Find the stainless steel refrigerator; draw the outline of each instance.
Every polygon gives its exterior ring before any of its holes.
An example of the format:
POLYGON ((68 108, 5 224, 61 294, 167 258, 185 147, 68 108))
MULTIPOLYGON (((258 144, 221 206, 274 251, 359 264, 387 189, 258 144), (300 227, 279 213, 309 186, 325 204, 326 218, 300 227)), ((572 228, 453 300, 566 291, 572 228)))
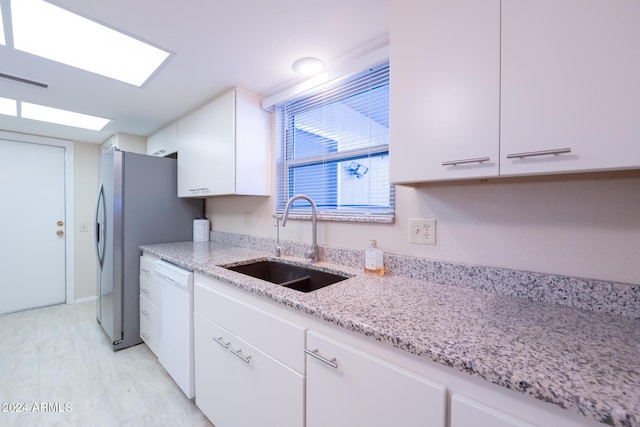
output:
POLYGON ((108 336, 116 351, 142 342, 139 332, 139 245, 192 240, 193 220, 202 214, 203 200, 177 198, 177 163, 175 159, 156 157, 111 149, 102 155, 100 165, 100 184, 96 215, 96 244, 99 270, 97 284, 97 319, 108 336))

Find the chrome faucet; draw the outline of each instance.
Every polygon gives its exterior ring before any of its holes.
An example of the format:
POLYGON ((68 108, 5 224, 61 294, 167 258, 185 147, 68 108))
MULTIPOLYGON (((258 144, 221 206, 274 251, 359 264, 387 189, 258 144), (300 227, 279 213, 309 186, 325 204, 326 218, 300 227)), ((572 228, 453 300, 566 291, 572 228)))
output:
POLYGON ((312 249, 304 254, 305 258, 310 259, 312 263, 318 261, 317 231, 317 215, 316 204, 310 197, 303 194, 299 194, 295 195, 289 199, 285 207, 282 222, 282 227, 285 227, 291 205, 295 200, 302 199, 306 200, 310 203, 312 210, 312 249))
POLYGON ((277 233, 277 241, 276 245, 275 254, 276 258, 281 256, 281 249, 279 233, 279 220, 278 216, 274 213, 273 217, 275 220, 274 226, 276 227, 277 233))

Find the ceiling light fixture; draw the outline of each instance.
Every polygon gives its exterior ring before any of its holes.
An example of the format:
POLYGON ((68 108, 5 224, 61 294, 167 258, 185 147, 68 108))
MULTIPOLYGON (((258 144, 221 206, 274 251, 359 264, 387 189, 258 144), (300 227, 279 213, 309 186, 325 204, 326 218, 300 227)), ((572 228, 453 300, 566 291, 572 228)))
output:
POLYGON ((4 115, 13 116, 17 116, 17 101, 13 99, 6 98, 0 97, 0 114, 4 115))
POLYGON ((292 69, 299 74, 307 76, 312 76, 324 71, 326 66, 324 62, 318 58, 314 57, 304 57, 300 58, 293 62, 292 69))
POLYGON ((21 117, 36 120, 57 124, 87 129, 97 131, 99 131, 111 120, 103 118, 69 111, 25 102, 21 102, 21 117))
POLYGON ((3 23, 2 8, 0 4, 0 45, 6 45, 6 43, 4 31, 4 25, 3 23))
POLYGON ((140 87, 168 57, 169 53, 136 39, 41 0, 11 0, 12 23, 14 47, 19 50, 140 87))

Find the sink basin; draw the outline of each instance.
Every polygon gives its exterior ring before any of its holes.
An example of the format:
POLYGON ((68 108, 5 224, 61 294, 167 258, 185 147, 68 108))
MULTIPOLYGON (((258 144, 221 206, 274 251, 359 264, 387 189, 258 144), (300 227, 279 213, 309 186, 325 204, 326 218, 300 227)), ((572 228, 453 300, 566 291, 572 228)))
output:
POLYGON ((279 262, 265 260, 237 266, 225 267, 229 270, 234 271, 302 292, 307 293, 347 279, 347 277, 305 267, 279 262))

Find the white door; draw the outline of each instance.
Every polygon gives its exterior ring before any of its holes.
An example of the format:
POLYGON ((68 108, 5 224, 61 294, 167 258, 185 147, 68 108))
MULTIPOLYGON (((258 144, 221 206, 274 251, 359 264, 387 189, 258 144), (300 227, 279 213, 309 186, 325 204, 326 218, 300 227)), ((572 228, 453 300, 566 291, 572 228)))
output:
POLYGON ((0 281, 0 314, 56 304, 64 303, 66 295, 65 260, 65 147, 60 147, 0 139, 0 220, 0 271, 2 275, 0 281))

